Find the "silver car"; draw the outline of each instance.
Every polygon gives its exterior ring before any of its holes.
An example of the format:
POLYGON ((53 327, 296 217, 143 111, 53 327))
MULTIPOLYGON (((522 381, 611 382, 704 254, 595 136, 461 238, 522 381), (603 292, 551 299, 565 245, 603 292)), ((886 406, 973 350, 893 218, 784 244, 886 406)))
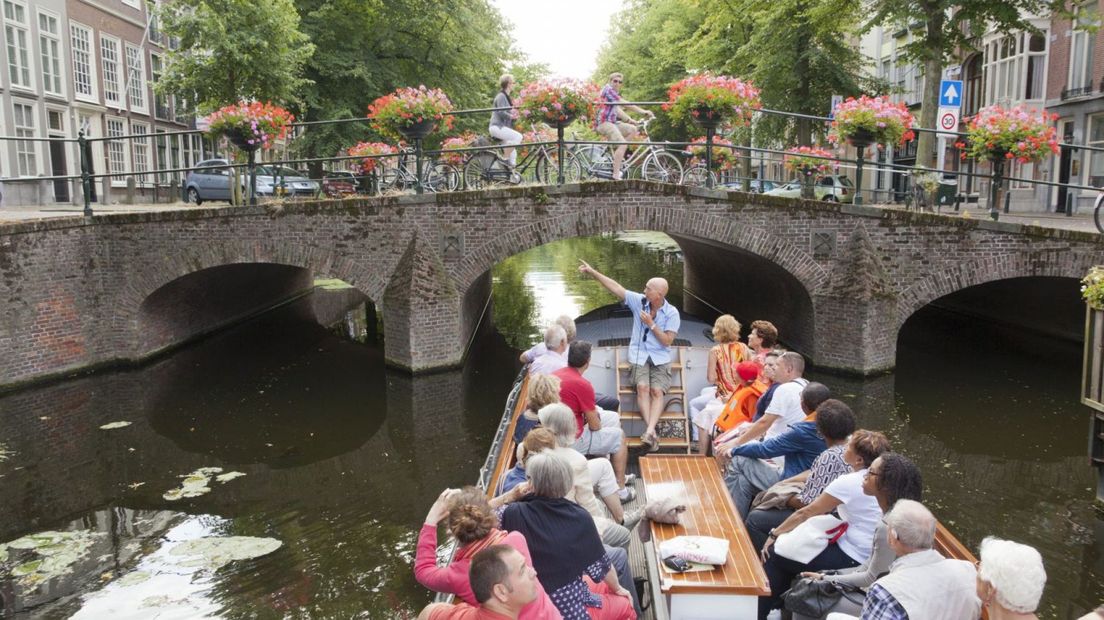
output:
MULTIPOLYGON (((187 201, 198 205, 207 200, 231 200, 230 192, 232 173, 230 161, 223 159, 211 159, 199 162, 194 170, 188 174, 185 184, 187 201)), ((262 165, 257 167, 256 193, 263 196, 280 195, 289 195, 312 196, 318 192, 319 184, 293 169, 279 166, 262 165)), ((244 168, 240 168, 243 192, 248 192, 248 177, 244 168)))

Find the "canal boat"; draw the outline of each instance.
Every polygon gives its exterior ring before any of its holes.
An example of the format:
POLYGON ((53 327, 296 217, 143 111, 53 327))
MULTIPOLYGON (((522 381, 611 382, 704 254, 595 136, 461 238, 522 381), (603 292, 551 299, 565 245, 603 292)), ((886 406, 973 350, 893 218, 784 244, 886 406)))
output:
MULTIPOLYGON (((673 493, 685 498, 688 509, 678 525, 651 524, 651 541, 644 543, 634 535, 628 553, 645 619, 654 620, 756 618, 757 596, 770 594, 765 572, 712 457, 692 454, 693 441, 688 402, 709 384, 706 377, 709 350, 714 344, 711 325, 695 317, 681 313, 681 329, 672 346, 672 384, 658 428, 660 451, 652 454, 630 448, 629 472, 638 475, 633 483, 638 497, 626 505, 626 511, 642 507, 650 499, 673 493), (729 540, 730 546, 726 564, 711 571, 674 573, 658 561, 658 544, 679 535, 712 536, 729 540)), ((621 419, 630 447, 639 447, 644 424, 636 406, 634 389, 628 382, 628 347, 634 315, 619 304, 602 307, 576 319, 577 339, 593 343, 591 362, 584 375, 600 394, 616 394, 621 404, 621 419)), ((523 367, 511 389, 489 453, 479 472, 478 486, 494 496, 507 471, 515 464, 514 428, 527 403, 528 372, 523 367)), ((935 548, 947 557, 975 561, 972 553, 940 523, 935 548)))

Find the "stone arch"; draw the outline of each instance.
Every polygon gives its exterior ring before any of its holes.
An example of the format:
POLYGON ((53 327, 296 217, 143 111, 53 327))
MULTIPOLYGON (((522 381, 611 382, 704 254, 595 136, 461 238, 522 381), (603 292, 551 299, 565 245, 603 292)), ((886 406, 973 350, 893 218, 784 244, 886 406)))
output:
POLYGON ((689 203, 686 207, 664 206, 648 207, 637 204, 588 208, 579 208, 560 216, 543 218, 538 221, 512 229, 469 251, 462 262, 452 269, 459 290, 465 290, 480 276, 497 263, 515 254, 555 241, 571 238, 591 236, 623 230, 649 230, 716 243, 729 245, 775 263, 801 283, 810 296, 827 286, 830 275, 806 250, 762 228, 745 225, 736 217, 724 217, 696 212, 689 203))
POLYGON ((919 309, 944 296, 973 286, 1006 279, 1036 276, 1066 277, 1080 279, 1096 261, 1090 253, 1072 253, 1067 249, 1055 249, 1029 253, 1010 253, 956 266, 952 268, 937 271, 916 282, 901 292, 898 298, 896 324, 898 330, 919 309))

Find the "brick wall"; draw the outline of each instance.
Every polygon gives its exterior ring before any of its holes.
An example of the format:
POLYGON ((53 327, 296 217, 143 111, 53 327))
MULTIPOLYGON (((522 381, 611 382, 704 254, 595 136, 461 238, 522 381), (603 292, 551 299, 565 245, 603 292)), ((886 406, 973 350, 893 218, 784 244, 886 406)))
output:
POLYGON ((820 364, 862 372, 892 367, 897 329, 915 310, 941 296, 979 283, 1035 275, 1080 278, 1090 265, 1104 262, 1098 235, 977 220, 658 185, 639 181, 541 188, 535 187, 452 194, 306 202, 274 208, 250 207, 99 216, 90 221, 76 218, 10 224, 0 228, 0 343, 0 386, 122 359, 139 359, 150 352, 140 308, 155 291, 179 278, 209 268, 242 263, 267 263, 289 266, 345 280, 383 307, 387 357, 392 364, 419 371, 459 364, 479 304, 478 294, 467 296, 474 284, 486 289, 486 273, 497 261, 551 241, 628 229, 656 230, 688 241, 692 282, 736 283, 729 264, 718 264, 697 247, 707 245, 754 257, 787 282, 789 302, 771 299, 756 310, 765 318, 786 313, 784 304, 807 296, 812 302, 811 332, 801 321, 802 305, 793 306, 790 329, 820 364), (833 340, 842 329, 852 327, 851 317, 859 320, 858 344, 833 340))

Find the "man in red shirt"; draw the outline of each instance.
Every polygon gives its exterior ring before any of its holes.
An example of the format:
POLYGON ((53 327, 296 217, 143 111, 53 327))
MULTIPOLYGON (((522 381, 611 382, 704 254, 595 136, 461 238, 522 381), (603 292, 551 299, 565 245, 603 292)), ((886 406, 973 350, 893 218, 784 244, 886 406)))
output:
POLYGON ((516 620, 522 608, 534 600, 538 595, 536 571, 528 566, 523 555, 515 549, 507 545, 493 545, 473 555, 469 570, 472 592, 481 605, 477 608, 467 604, 452 605, 437 603, 427 606, 419 615, 417 620, 516 620))
POLYGON ((627 446, 618 413, 599 409, 596 404, 594 387, 583 375, 589 365, 592 345, 585 341, 574 341, 568 349, 568 366, 552 373, 560 379, 560 401, 571 408, 576 417, 577 431, 574 449, 586 456, 609 456, 617 481, 620 499, 630 501, 633 496, 625 486, 625 478, 628 456, 627 446))

